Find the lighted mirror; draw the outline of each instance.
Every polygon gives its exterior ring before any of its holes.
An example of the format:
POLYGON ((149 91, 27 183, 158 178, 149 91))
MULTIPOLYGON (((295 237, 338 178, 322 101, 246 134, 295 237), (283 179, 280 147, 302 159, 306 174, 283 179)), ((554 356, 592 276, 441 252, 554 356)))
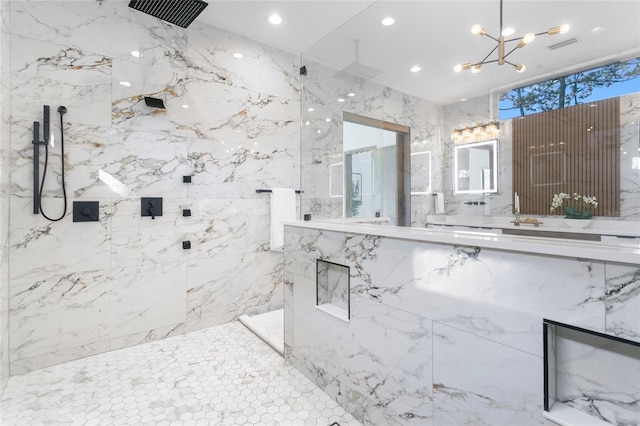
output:
POLYGON ((455 146, 454 157, 454 186, 456 194, 476 194, 497 192, 497 140, 490 140, 485 141, 455 146))

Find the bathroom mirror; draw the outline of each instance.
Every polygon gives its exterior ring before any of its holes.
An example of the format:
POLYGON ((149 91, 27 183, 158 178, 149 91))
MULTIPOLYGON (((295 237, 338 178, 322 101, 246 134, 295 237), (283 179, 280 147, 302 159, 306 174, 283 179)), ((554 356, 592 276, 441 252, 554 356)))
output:
POLYGON ((455 146, 454 155, 454 186, 456 194, 476 194, 497 192, 497 140, 484 141, 455 146))

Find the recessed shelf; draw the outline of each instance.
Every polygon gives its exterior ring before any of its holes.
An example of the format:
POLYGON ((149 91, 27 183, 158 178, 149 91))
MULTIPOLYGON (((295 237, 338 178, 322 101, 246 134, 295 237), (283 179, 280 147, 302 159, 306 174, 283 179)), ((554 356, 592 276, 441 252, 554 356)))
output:
POLYGON ((350 318, 350 267, 327 261, 317 259, 316 266, 316 304, 317 308, 335 317, 348 322, 350 318))

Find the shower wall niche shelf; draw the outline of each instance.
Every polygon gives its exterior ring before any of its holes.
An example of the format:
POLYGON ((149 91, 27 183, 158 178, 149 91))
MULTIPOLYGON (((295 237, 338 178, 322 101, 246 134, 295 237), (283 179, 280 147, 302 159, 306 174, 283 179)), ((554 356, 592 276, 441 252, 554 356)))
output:
POLYGON ((636 404, 617 402, 608 397, 614 389, 619 401, 637 401, 640 397, 640 389, 638 385, 638 372, 640 372, 640 342, 630 340, 545 319, 543 323, 544 347, 544 417, 558 424, 568 426, 626 424, 636 424, 640 416, 640 410, 636 404))
POLYGON ((316 264, 316 304, 317 308, 335 317, 344 321, 349 322, 350 316, 350 267, 327 261, 317 259, 316 264))

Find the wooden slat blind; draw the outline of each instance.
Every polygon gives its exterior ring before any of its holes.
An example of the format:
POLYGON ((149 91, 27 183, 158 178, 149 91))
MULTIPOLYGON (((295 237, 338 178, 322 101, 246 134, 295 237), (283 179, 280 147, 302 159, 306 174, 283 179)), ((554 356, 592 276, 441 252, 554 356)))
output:
POLYGON ((620 117, 619 97, 582 105, 540 113, 513 119, 513 191, 519 193, 521 213, 536 215, 561 214, 561 210, 550 213, 553 194, 563 192, 571 194, 575 192, 585 195, 596 196, 600 206, 593 213, 598 216, 620 216, 620 117))

